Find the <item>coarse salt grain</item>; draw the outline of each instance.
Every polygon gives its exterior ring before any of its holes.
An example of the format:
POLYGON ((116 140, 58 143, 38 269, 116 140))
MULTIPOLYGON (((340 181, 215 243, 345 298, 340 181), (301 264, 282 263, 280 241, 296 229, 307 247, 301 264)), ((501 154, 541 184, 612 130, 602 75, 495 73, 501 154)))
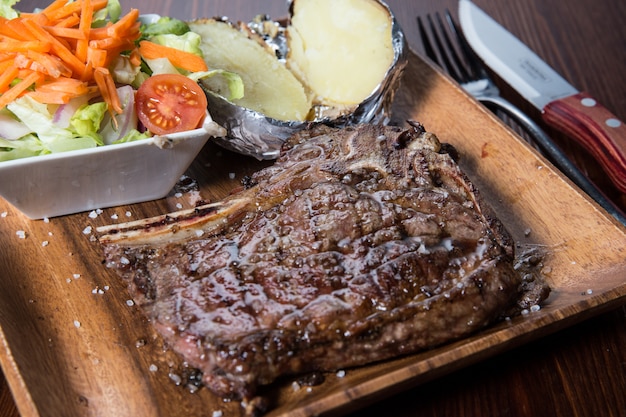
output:
POLYGON ((92 211, 88 214, 88 218, 89 217, 93 219, 97 217, 98 215, 98 213, 94 210, 92 211))
POLYGON ((176 385, 180 385, 182 383, 182 379, 180 375, 172 373, 169 373, 169 377, 176 385))
POLYGON ((184 195, 180 192, 177 192, 173 195, 177 198, 180 198, 184 195))
POLYGON ((75 319, 73 323, 76 328, 80 328, 81 326, 81 325, 80 321, 76 320, 75 319))
POLYGON ((150 372, 155 372, 159 369, 158 368, 155 364, 151 364, 149 368, 150 372))
POLYGON ((92 227, 90 226, 88 226, 83 229, 83 234, 90 234, 92 231, 92 227))
POLYGON ((43 221, 44 223, 48 223, 50 222, 49 218, 45 217, 44 216, 43 221))
POLYGON ((74 275, 73 273, 73 277, 74 279, 78 279, 82 276, 79 274, 75 273, 74 275))
POLYGON ((183 207, 181 203, 177 203, 176 206, 176 208, 181 209, 183 208, 181 207, 183 207))
POLYGON ((221 411, 213 411, 212 416, 213 417, 221 417, 223 416, 223 412, 221 411))
POLYGON ((532 312, 536 312, 540 310, 542 308, 539 305, 535 304, 530 307, 530 311, 532 312))
POLYGON ((48 246, 49 242, 47 241, 42 241, 42 247, 44 247, 48 246))
POLYGON ((132 215, 133 214, 129 211, 128 211, 125 213, 126 217, 131 217, 132 215))
POLYGON ((345 377, 346 373, 345 370, 339 370, 336 374, 336 375, 338 378, 342 378, 345 377))
POLYGON ((586 294, 590 295, 594 292, 593 291, 592 289, 587 289, 586 294))
POLYGON ((119 216, 117 214, 113 214, 112 216, 111 214, 111 219, 116 220, 117 220, 119 216))
POLYGON ((22 230, 18 230, 17 232, 16 230, 16 235, 21 239, 25 239, 26 237, 26 232, 22 230))
POLYGON ((232 172, 228 174, 230 179, 235 179, 236 175, 234 172, 232 172))
POLYGON ((126 304, 129 306, 133 306, 134 305, 134 301, 129 299, 130 300, 126 300, 126 304))
POLYGON ((3 218, 8 216, 8 212, 7 211, 3 211, 5 212, 0 213, 0 217, 4 217, 3 218))

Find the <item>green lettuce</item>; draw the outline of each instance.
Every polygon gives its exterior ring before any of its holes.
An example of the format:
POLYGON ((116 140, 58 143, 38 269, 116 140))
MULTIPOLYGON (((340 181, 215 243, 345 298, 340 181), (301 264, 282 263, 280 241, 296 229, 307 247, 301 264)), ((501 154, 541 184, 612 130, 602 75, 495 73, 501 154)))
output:
POLYGON ((20 0, 0 0, 0 16, 4 17, 8 19, 12 19, 18 17, 20 13, 13 8, 20 0))
POLYGON ((107 103, 102 102, 92 104, 83 106, 77 110, 70 120, 70 129, 74 134, 75 137, 91 137, 99 146, 104 144, 103 140, 98 132, 107 109, 107 103))
POLYGON ((201 42, 202 40, 200 35, 194 32, 188 32, 181 35, 169 34, 163 34, 151 37, 149 41, 165 46, 177 49, 203 57, 203 54, 200 48, 201 42))
POLYGON ((142 25, 141 29, 142 37, 145 39, 164 34, 182 35, 190 31, 188 24, 183 21, 169 17, 161 17, 155 22, 142 25))

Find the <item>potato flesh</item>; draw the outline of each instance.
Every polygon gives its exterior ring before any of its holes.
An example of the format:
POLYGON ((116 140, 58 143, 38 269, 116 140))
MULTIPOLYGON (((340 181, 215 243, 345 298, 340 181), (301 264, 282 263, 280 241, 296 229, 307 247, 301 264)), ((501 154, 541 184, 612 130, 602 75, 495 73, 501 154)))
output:
POLYGON ((275 119, 284 121, 305 120, 311 106, 311 102, 299 80, 272 54, 255 41, 248 38, 246 34, 233 27, 230 24, 210 19, 200 21, 190 22, 190 29, 199 34, 203 40, 201 47, 206 63, 210 69, 222 69, 237 73, 241 76, 244 84, 244 98, 231 101, 235 104, 258 112, 275 119))
POLYGON ((392 44, 392 23, 389 11, 375 0, 294 0, 290 26, 288 28, 289 53, 287 65, 314 95, 313 103, 340 106, 358 105, 372 93, 383 80, 394 59, 394 52, 392 44))

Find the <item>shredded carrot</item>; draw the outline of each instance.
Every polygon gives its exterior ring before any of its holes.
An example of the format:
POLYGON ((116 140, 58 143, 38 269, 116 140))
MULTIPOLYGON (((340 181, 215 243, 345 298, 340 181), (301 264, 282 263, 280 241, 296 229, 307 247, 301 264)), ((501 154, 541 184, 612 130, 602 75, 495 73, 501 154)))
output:
POLYGON ((78 59, 84 62, 87 58, 87 54, 88 50, 89 42, 88 38, 93 16, 93 6, 90 0, 83 0, 83 10, 81 14, 80 19, 78 30, 80 32, 80 36, 76 45, 76 55, 78 59))
POLYGON ((52 35, 58 38, 65 38, 82 40, 86 40, 87 36, 79 29, 70 27, 56 26, 47 26, 43 28, 52 35))
POLYGON ((108 69, 99 67, 94 70, 94 78, 106 102, 110 104, 109 111, 114 111, 118 113, 122 113, 123 109, 119 100, 119 96, 117 95, 115 83, 108 69))
POLYGON ((38 81, 42 76, 40 73, 32 72, 25 77, 11 88, 5 92, 0 96, 0 108, 4 108, 8 104, 20 96, 21 93, 25 91, 38 81))
POLYGON ((169 47, 148 41, 141 41, 139 47, 139 52, 144 58, 149 59, 167 58, 175 67, 184 69, 193 72, 206 71, 208 68, 203 58, 197 55, 174 48, 169 47))
POLYGON ((58 21, 54 27, 70 28, 79 24, 80 20, 80 18, 76 15, 71 15, 66 18, 59 21, 58 21))
POLYGON ((48 52, 51 46, 49 42, 35 41, 19 41, 12 39, 0 36, 0 48, 5 52, 25 52, 33 50, 40 52, 48 52))
POLYGON ((19 34, 12 27, 10 23, 12 21, 8 19, 0 16, 0 35, 3 35, 9 37, 13 39, 19 38, 19 34))
POLYGON ((21 13, 19 17, 12 19, 0 18, 0 110, 20 96, 27 95, 43 103, 57 104, 64 103, 77 96, 98 91, 107 104, 110 112, 122 112, 114 80, 107 68, 122 52, 129 52, 133 62, 138 65, 140 61, 135 43, 140 34, 139 12, 135 8, 114 23, 108 23, 104 27, 92 28, 94 13, 106 7, 109 0, 53 0, 42 11, 34 13, 21 13))
POLYGON ((52 55, 45 54, 34 51, 28 51, 27 57, 32 60, 31 69, 44 73, 54 78, 58 78, 62 76, 67 77, 71 77, 72 73, 71 69, 64 64, 60 59, 52 55))
MULTIPOLYGON (((19 69, 13 65, 9 68, 4 70, 0 75, 0 94, 4 93, 8 90, 10 85, 17 76, 19 69)), ((2 97, 0 95, 0 100, 2 97)))
POLYGON ((63 7, 67 4, 68 0, 54 0, 54 1, 41 11, 41 13, 47 16, 52 12, 59 9, 63 7))

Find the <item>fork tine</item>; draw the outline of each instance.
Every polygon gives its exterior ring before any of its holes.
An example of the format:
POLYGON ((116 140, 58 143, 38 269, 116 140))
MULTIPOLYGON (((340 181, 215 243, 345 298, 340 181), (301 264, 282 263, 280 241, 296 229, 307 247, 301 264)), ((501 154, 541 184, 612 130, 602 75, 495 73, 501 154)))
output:
POLYGON ((418 28, 421 40, 426 54, 428 58, 429 58, 434 62, 440 65, 438 57, 434 50, 432 45, 430 41, 430 38, 427 33, 424 25, 420 16, 417 16, 417 20, 418 28))
MULTIPOLYGON (((445 42, 450 59, 454 62, 458 71, 458 76, 457 80, 461 83, 465 83, 472 80, 471 75, 465 68, 465 65, 460 58, 454 45, 449 36, 445 26, 439 13, 436 13, 437 24, 439 25, 440 31, 445 42)), ((453 26, 451 26, 451 32, 454 36, 456 41, 460 41, 458 34, 453 26)), ((454 24, 450 12, 446 9, 446 18, 448 19, 448 23, 454 24)))
POLYGON ((448 52, 444 46, 439 35, 432 18, 430 14, 426 16, 429 26, 430 32, 432 33, 432 37, 440 53, 441 59, 442 62, 440 64, 453 78, 460 82, 463 82, 460 75, 452 64, 448 55, 448 52))
POLYGON ((471 48, 465 37, 454 20, 449 10, 445 10, 446 18, 450 32, 454 34, 465 57, 469 66, 470 70, 468 77, 469 79, 474 78, 485 78, 488 76, 486 71, 475 52, 471 48))

